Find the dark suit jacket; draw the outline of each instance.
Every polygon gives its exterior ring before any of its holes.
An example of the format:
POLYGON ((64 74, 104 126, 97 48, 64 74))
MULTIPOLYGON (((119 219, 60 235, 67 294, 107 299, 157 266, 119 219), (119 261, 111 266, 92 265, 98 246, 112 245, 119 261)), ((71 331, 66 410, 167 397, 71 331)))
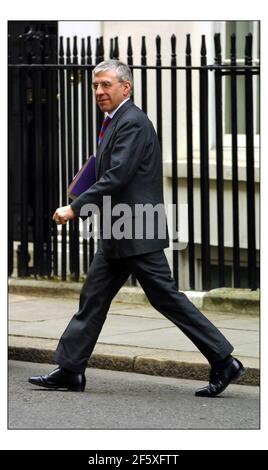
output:
MULTIPOLYGON (((122 258, 160 250, 169 246, 166 220, 162 210, 160 220, 157 216, 153 217, 155 222, 153 232, 146 236, 145 223, 141 234, 135 236, 135 227, 145 219, 142 213, 135 213, 136 204, 144 205, 149 204, 155 206, 163 204, 163 185, 161 152, 158 140, 152 124, 144 112, 134 105, 131 99, 121 106, 112 119, 97 150, 96 161, 97 182, 70 204, 72 208, 79 216, 81 207, 86 204, 96 204, 104 214, 103 201, 103 196, 111 196, 111 207, 112 211, 117 204, 128 204, 132 209, 131 216, 123 207, 123 212, 112 216, 112 225, 125 214, 124 223, 131 222, 129 227, 132 227, 132 238, 115 239, 113 235, 109 239, 105 239, 105 218, 101 228, 101 244, 106 258, 122 258), (158 227, 159 222, 162 226, 161 237, 159 239, 158 227)), ((129 238, 129 230, 125 231, 125 224, 122 229, 129 238)))

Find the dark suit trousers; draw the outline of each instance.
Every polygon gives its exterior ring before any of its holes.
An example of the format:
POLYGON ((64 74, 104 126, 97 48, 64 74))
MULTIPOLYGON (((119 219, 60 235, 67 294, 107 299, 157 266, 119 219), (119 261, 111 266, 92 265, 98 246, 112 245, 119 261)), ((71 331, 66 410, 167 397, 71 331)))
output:
POLYGON ((222 360, 233 351, 233 347, 220 332, 188 299, 185 295, 177 290, 175 283, 171 276, 170 269, 163 250, 131 257, 118 259, 106 259, 100 249, 95 255, 80 295, 79 311, 74 315, 62 336, 54 355, 54 360, 61 366, 76 372, 84 372, 88 359, 94 348, 107 315, 112 300, 132 272, 135 275, 145 292, 152 306, 177 326, 196 346, 207 359, 211 363, 222 360))

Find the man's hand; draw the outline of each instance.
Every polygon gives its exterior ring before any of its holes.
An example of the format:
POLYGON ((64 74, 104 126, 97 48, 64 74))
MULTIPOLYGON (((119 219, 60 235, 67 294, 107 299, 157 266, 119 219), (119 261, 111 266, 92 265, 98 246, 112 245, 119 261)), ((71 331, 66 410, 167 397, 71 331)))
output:
POLYGON ((74 219, 76 215, 70 205, 69 205, 58 208, 53 215, 53 219, 58 225, 62 224, 66 224, 68 220, 74 219))

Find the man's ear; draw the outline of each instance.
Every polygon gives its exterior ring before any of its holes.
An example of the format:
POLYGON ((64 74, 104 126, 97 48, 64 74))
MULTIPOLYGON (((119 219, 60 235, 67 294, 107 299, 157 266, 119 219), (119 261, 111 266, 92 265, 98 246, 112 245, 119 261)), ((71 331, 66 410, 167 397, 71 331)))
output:
POLYGON ((124 91, 124 95, 126 96, 130 94, 131 86, 130 82, 128 81, 127 80, 124 84, 125 86, 124 91))

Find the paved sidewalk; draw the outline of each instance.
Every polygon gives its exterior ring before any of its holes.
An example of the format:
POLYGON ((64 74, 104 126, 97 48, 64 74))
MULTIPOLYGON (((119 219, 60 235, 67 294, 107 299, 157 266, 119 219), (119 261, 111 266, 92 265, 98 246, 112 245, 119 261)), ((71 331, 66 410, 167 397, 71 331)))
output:
MULTIPOLYGON (((113 302, 107 319, 89 363, 91 367, 128 371, 156 375, 194 379, 207 380, 209 367, 206 360, 180 330, 149 305, 117 302, 113 302)), ((56 347, 58 340, 78 306, 78 300, 69 298, 28 296, 24 295, 10 294, 9 299, 9 356, 13 359, 37 362, 52 362, 52 354, 56 347)), ((219 328, 235 347, 234 353, 243 363, 247 369, 247 373, 241 378, 239 383, 257 385, 259 381, 259 321, 256 315, 241 314, 229 312, 202 312, 219 328)))

